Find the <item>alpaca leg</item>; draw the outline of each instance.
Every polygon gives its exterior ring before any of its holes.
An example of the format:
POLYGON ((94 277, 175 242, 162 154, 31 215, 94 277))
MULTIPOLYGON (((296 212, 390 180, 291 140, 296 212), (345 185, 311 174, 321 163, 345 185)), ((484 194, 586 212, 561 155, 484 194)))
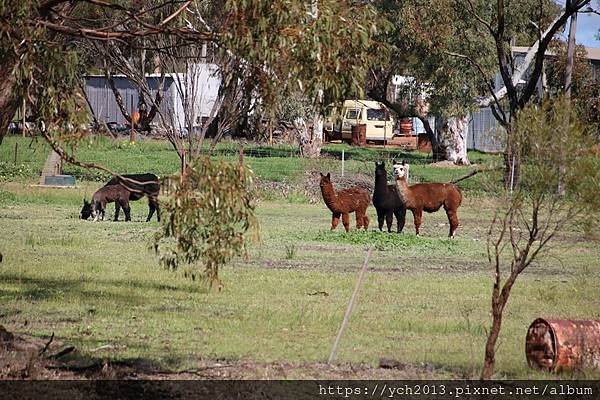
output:
POLYGON ((360 210, 356 210, 355 212, 356 222, 356 226, 357 230, 361 228, 362 228, 364 221, 364 213, 360 210))
POLYGON ((339 218, 340 220, 341 213, 333 213, 332 216, 331 230, 335 230, 337 227, 339 223, 339 218))
POLYGON ((386 214, 386 223, 388 231, 388 233, 391 233, 391 229, 393 221, 393 210, 389 210, 386 214))
POLYGON ((381 209, 376 209, 377 213, 378 223, 379 230, 382 231, 383 226, 384 222, 385 214, 383 210, 381 209))
POLYGON ((459 225, 459 222, 457 214, 457 210, 451 209, 447 209, 446 211, 449 222, 450 228, 449 237, 454 239, 456 231, 459 225))
POLYGON ((416 210, 412 210, 413 215, 414 219, 414 222, 416 234, 418 237, 420 233, 420 227, 422 220, 422 210, 418 209, 414 209, 416 210))
POLYGON ((402 207, 395 210, 394 211, 395 216, 397 220, 397 233, 401 233, 403 229, 405 224, 406 210, 406 209, 402 207))
POLYGON ((342 221, 346 232, 349 232, 350 228, 349 215, 348 213, 343 213, 342 216, 342 221))
POLYGON ((369 223, 370 222, 365 209, 365 212, 363 214, 363 227, 365 231, 368 229, 369 223))

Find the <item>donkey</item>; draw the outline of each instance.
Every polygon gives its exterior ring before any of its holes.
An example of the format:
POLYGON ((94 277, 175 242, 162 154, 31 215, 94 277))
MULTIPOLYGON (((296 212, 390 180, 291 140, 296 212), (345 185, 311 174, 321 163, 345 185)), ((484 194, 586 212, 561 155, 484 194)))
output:
POLYGON ((448 218, 450 227, 449 237, 454 238, 457 229, 459 225, 457 210, 462 201, 462 195, 458 187, 451 183, 422 183, 409 186, 407 182, 409 167, 403 160, 401 164, 394 161, 393 168, 399 195, 405 204, 407 209, 410 209, 413 214, 416 233, 418 237, 422 218, 422 212, 425 211, 429 213, 436 212, 443 206, 448 218))
POLYGON ((368 192, 364 189, 356 187, 335 191, 331 182, 330 174, 324 175, 321 172, 320 186, 323 198, 325 203, 332 213, 332 219, 331 230, 335 230, 339 222, 339 218, 342 217, 342 221, 346 232, 349 232, 349 213, 355 212, 356 216, 356 225, 357 229, 363 228, 366 230, 368 229, 369 221, 366 211, 371 200, 368 192))
POLYGON ((382 231, 384 220, 386 221, 388 232, 391 232, 391 228, 394 214, 397 220, 397 232, 401 233, 405 224, 406 208, 397 191, 396 185, 388 185, 387 179, 387 175, 384 162, 375 162, 376 167, 375 172, 375 184, 373 198, 373 204, 376 208, 379 230, 382 231))
POLYGON ((131 221, 129 202, 131 192, 130 192, 124 187, 118 184, 116 185, 104 186, 95 192, 92 198, 92 202, 87 202, 84 198, 84 204, 80 216, 81 219, 87 219, 93 215, 95 223, 99 219, 104 220, 106 204, 113 202, 116 204, 116 209, 114 221, 117 221, 119 207, 123 208, 125 215, 125 221, 131 221))
MULTIPOLYGON (((150 221, 155 211, 156 211, 157 221, 160 221, 160 210, 158 201, 158 197, 160 189, 159 179, 156 175, 149 173, 144 173, 142 174, 127 174, 121 175, 122 179, 117 176, 113 177, 105 186, 116 185, 120 184, 128 190, 130 191, 129 201, 136 201, 145 196, 148 196, 149 212, 146 222, 150 221)), ((118 220, 119 207, 118 203, 116 203, 115 214, 115 220, 118 220)))

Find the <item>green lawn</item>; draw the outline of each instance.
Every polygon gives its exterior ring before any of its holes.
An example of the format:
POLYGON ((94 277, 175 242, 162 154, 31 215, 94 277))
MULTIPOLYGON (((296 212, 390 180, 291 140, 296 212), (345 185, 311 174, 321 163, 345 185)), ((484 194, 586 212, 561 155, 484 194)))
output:
MULTIPOLYGON (((326 360, 369 245, 375 246, 365 283, 338 352, 337 361, 377 365, 381 356, 416 365, 433 364, 439 377, 478 377, 482 365, 483 348, 490 319, 491 272, 486 260, 485 237, 495 204, 494 197, 475 187, 467 191, 459 215, 461 223, 456 240, 447 240, 447 222, 444 213, 425 214, 420 238, 415 237, 410 212, 403 235, 375 232, 375 210, 369 207, 370 232, 329 232, 330 213, 322 203, 309 204, 276 197, 258 202, 261 242, 252 246, 247 259, 240 258, 221 270, 225 288, 219 295, 207 291, 201 283, 184 278, 183 273, 162 270, 148 245, 158 222, 144 223, 147 201, 132 202, 133 223, 79 221, 80 200, 100 186, 98 182, 79 181, 76 189, 51 189, 30 186, 46 156, 41 151, 23 156, 33 175, 11 176, 0 182, 0 250, 5 258, 0 265, 0 323, 11 331, 46 337, 53 332, 57 338, 78 348, 79 356, 117 360, 141 359, 175 370, 193 368, 202 360, 317 362, 326 360), (110 343, 111 349, 95 350, 110 343)), ((527 328, 536 317, 600 318, 600 269, 598 239, 583 237, 579 231, 562 232, 550 253, 528 269, 515 285, 505 316, 497 354, 497 378, 530 378, 553 377, 529 370, 525 360, 524 341, 527 328)), ((104 152, 107 163, 123 172, 150 170, 167 173, 176 169, 177 161, 165 143, 147 143, 136 164, 127 161, 135 150, 105 141, 81 151, 98 162, 104 152)), ((293 157, 247 157, 260 178, 300 180, 305 168, 340 165, 334 158, 310 161, 293 157)), ((369 161, 348 161, 350 170, 372 169, 369 161)), ((16 141, 9 137, 0 148, 1 162, 16 141)), ((440 176, 449 177, 457 170, 438 168, 440 176)), ((420 166, 423 176, 438 167, 420 166)), ((599 379, 600 375, 590 372, 585 377, 599 379)), ((106 216, 112 218, 112 206, 106 216)))
MULTIPOLYGON (((116 360, 142 358, 176 370, 194 367, 200 359, 271 361, 326 361, 370 240, 378 244, 370 263, 369 273, 337 357, 339 361, 376 364, 380 357, 392 357, 407 363, 430 363, 443 368, 451 377, 477 376, 481 363, 485 333, 489 323, 490 272, 485 260, 485 227, 481 221, 490 219, 492 202, 467 201, 461 212, 462 224, 457 241, 447 241, 443 214, 426 215, 423 238, 414 238, 410 217, 404 234, 328 232, 329 214, 322 204, 312 205, 262 201, 258 209, 262 242, 251 248, 248 260, 239 259, 222 271, 225 290, 215 295, 177 273, 161 270, 148 245, 157 223, 142 223, 146 210, 145 201, 133 203, 134 223, 93 222, 77 220, 82 189, 44 189, 4 183, 0 208, 0 249, 5 256, 0 271, 0 323, 13 331, 43 336, 54 332, 59 339, 74 344, 85 357, 111 357, 116 360), (116 346, 113 350, 91 352, 106 343, 116 346)), ((527 327, 537 317, 600 318, 600 269, 596 242, 573 240, 570 232, 548 258, 541 259, 516 285, 506 313, 497 359, 499 377, 518 378, 541 377, 527 368, 524 355, 524 339, 527 327)))

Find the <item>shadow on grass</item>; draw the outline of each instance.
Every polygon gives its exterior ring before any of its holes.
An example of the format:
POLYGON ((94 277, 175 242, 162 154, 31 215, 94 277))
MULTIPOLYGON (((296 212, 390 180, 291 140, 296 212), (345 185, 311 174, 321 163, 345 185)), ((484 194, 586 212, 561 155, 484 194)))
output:
MULTIPOLYGON (((81 298, 106 299, 113 301, 120 301, 141 304, 146 296, 148 290, 169 291, 177 291, 191 293, 200 293, 203 287, 184 286, 180 287, 161 283, 144 283, 136 281, 125 281, 101 279, 82 280, 78 279, 67 279, 35 278, 19 276, 15 274, 2 274, 0 276, 5 284, 19 286, 19 295, 34 300, 44 300, 61 297, 71 297, 75 295, 81 298), (131 291, 127 295, 105 291, 109 288, 121 289, 126 288, 139 290, 139 295, 134 295, 131 291), (93 283, 96 287, 92 289, 85 286, 93 283)), ((17 294, 15 290, 8 291, 0 289, 0 298, 13 297, 17 294)))

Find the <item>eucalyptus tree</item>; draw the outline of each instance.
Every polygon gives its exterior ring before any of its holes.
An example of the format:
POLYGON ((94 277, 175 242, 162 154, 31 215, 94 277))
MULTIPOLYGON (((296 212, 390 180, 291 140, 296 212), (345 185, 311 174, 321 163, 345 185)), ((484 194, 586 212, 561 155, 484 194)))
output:
MULTIPOLYGON (((501 0, 492 3, 481 0, 435 0, 426 4, 416 1, 395 2, 383 0, 377 3, 379 8, 394 25, 394 33, 383 38, 395 48, 389 60, 370 76, 378 77, 370 90, 372 97, 382 98, 385 92, 386 76, 397 73, 414 76, 411 89, 417 92, 418 98, 427 103, 429 107, 422 107, 396 105, 395 109, 406 115, 414 115, 425 121, 428 114, 441 115, 445 121, 453 118, 465 126, 464 116, 472 109, 482 106, 490 106, 495 117, 510 136, 512 122, 522 108, 534 98, 538 81, 541 75, 546 51, 552 38, 562 28, 569 17, 589 4, 590 0, 568 1, 562 8, 552 0, 537 1, 527 0, 505 2, 501 0), (531 46, 522 63, 517 64, 511 50, 513 45, 531 46)), ((519 167, 519 157, 510 148, 508 140, 505 155, 505 185, 518 185, 519 167)))

